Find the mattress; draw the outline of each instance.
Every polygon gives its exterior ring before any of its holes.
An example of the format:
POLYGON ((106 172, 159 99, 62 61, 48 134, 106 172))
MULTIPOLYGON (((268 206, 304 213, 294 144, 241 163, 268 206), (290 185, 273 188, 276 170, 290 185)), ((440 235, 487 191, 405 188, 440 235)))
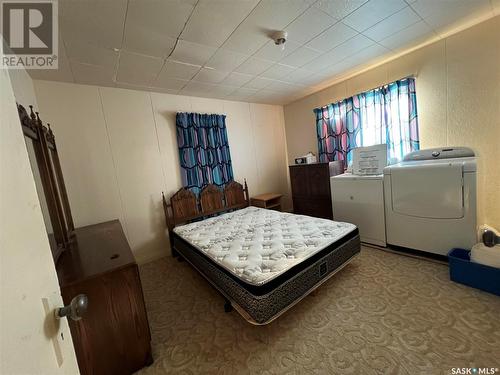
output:
POLYGON ((267 324, 295 304, 353 259, 360 252, 360 242, 358 229, 352 224, 274 211, 253 207, 249 207, 234 212, 177 227, 171 234, 173 248, 208 280, 217 289, 227 298, 246 320, 254 324, 267 324))
POLYGON ((194 247, 206 255, 216 263, 246 283, 259 286, 271 281, 299 263, 309 258, 328 246, 356 230, 356 226, 350 223, 336 222, 330 220, 281 212, 254 207, 249 207, 216 217, 177 227, 173 231, 194 247))

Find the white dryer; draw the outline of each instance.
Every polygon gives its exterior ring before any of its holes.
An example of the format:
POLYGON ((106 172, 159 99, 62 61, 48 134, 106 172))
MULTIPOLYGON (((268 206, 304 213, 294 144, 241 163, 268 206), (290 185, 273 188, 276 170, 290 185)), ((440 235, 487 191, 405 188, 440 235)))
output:
POLYGON ((384 187, 387 243, 408 248, 444 255, 452 248, 471 248, 475 242, 476 220, 476 160, 471 149, 463 147, 429 149, 412 152, 405 157, 403 162, 384 168, 384 187))

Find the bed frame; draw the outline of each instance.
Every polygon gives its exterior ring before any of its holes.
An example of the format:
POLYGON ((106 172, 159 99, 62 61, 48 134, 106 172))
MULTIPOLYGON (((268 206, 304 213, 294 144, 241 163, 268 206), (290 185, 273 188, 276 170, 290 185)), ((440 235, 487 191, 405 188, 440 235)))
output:
POLYGON ((199 198, 192 192, 185 188, 181 188, 171 197, 169 203, 162 192, 164 212, 169 234, 172 256, 186 261, 202 275, 224 298, 224 310, 229 313, 234 307, 245 320, 252 324, 260 325, 268 324, 301 300, 320 285, 353 260, 360 250, 360 240, 357 228, 346 240, 337 241, 310 258, 312 263, 294 272, 293 276, 285 281, 275 280, 278 284, 261 293, 241 286, 241 282, 228 272, 223 270, 181 237, 173 231, 176 226, 224 213, 244 208, 249 206, 248 188, 245 180, 244 186, 232 180, 223 190, 214 185, 208 185, 201 192, 199 198))

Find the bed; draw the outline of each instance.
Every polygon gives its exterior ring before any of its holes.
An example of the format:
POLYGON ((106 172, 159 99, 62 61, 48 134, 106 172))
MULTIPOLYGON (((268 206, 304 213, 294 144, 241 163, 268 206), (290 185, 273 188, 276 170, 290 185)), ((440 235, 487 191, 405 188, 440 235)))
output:
POLYGON ((170 198, 170 203, 163 195, 163 204, 173 256, 187 261, 225 297, 225 311, 230 311, 233 307, 250 323, 260 325, 269 323, 294 305, 345 266, 360 252, 360 240, 357 227, 352 224, 270 210, 249 206, 248 187, 233 181, 222 190, 213 185, 208 185, 201 191, 199 199, 189 190, 182 188, 170 198))

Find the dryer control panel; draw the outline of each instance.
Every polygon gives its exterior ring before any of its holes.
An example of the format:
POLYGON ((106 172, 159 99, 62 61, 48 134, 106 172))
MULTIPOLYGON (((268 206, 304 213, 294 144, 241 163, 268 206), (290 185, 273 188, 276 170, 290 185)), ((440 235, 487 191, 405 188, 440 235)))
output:
POLYGON ((465 147, 450 147, 446 148, 436 148, 420 150, 412 152, 408 154, 404 157, 404 161, 428 160, 441 159, 460 158, 467 157, 471 157, 475 156, 474 152, 472 149, 465 147))

